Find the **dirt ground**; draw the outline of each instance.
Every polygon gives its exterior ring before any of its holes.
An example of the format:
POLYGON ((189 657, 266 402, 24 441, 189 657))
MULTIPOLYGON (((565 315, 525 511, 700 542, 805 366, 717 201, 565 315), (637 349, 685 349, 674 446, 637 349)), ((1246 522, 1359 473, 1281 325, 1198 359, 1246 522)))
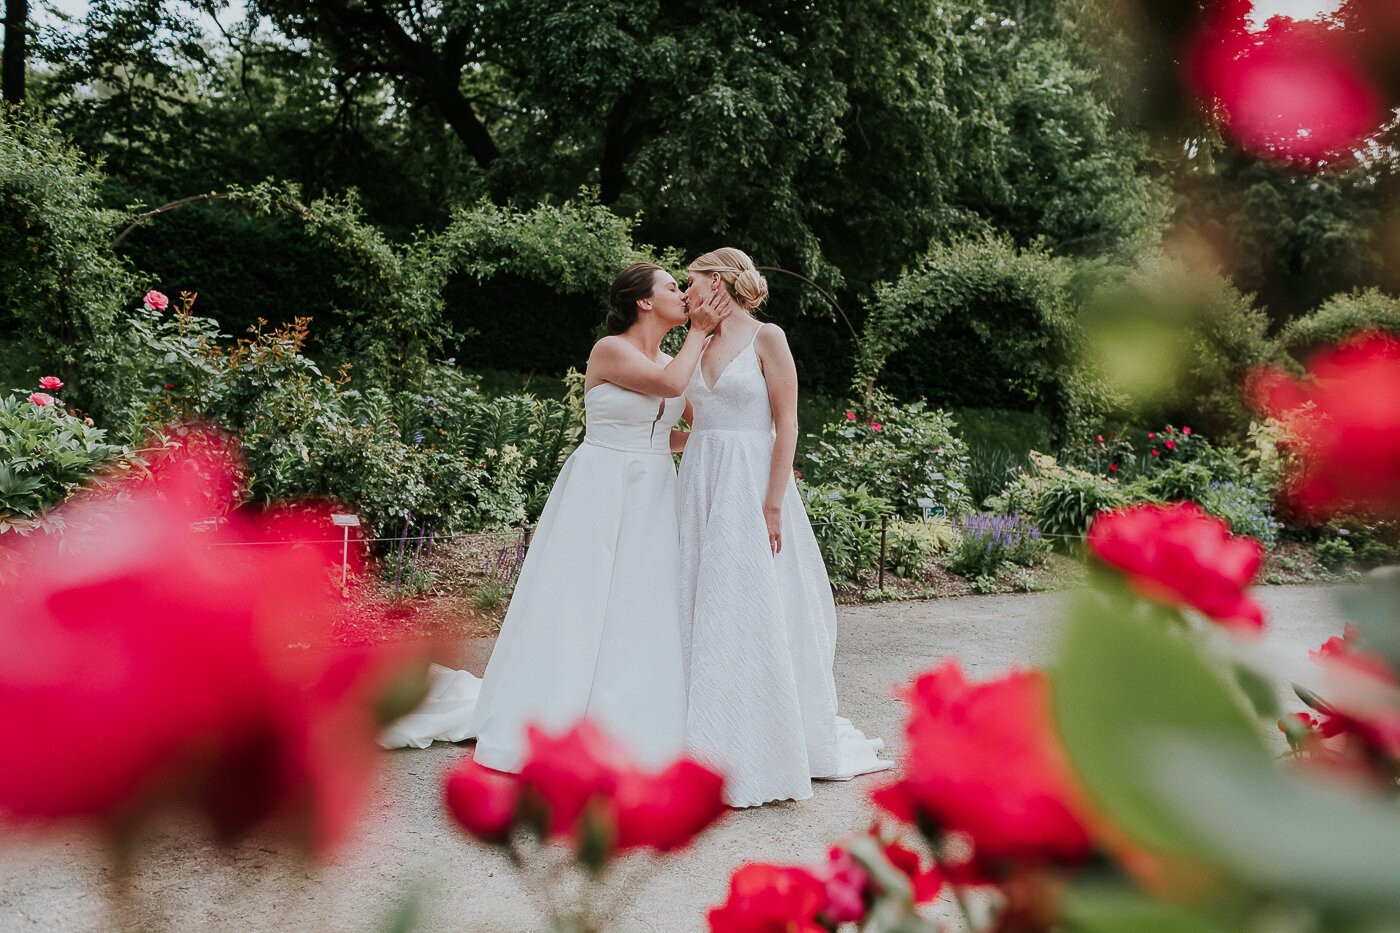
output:
MULTIPOLYGON (((441 804, 441 776, 472 747, 438 744, 428 749, 385 752, 384 769, 357 842, 319 869, 291 859, 277 839, 255 839, 231 852, 218 852, 192 827, 175 821, 153 833, 135 865, 134 891, 144 913, 139 926, 148 931, 424 931, 518 931, 547 929, 540 908, 551 899, 568 904, 577 894, 571 881, 544 865, 524 884, 504 857, 456 832, 441 804)), ((843 713, 869 734, 884 736, 890 754, 899 755, 901 711, 891 689, 950 654, 958 656, 971 676, 982 678, 1045 659, 1053 649, 1060 592, 842 606, 836 672, 843 713)), ((873 813, 867 797, 878 776, 843 783, 818 783, 813 799, 733 813, 690 848, 664 860, 627 860, 610 878, 604 895, 613 904, 611 930, 695 933, 705 929, 706 910, 724 900, 729 874, 745 860, 818 864, 833 840, 868 823, 873 813)), ((0 842, 0 931, 96 931, 110 928, 107 902, 114 876, 89 837, 67 832, 48 836, 9 834, 0 842)), ((1316 683, 1306 653, 1342 628, 1334 603, 1338 588, 1272 586, 1258 590, 1271 615, 1270 633, 1246 648, 1275 672, 1281 697, 1289 680, 1316 683)), ((489 637, 459 640, 455 664, 481 673, 493 642, 489 637)), ((957 928, 952 904, 940 901, 932 910, 957 928)), ((43 754, 43 749, 23 749, 10 754, 43 754)), ((54 740, 82 742, 82 736, 62 736, 54 740)))

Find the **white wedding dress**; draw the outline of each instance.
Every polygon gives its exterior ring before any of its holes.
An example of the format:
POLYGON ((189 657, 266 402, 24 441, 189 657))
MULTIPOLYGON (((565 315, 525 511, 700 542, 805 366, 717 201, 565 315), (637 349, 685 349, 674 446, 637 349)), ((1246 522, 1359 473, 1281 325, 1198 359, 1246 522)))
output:
POLYGON ((475 760, 499 771, 518 771, 526 752, 526 729, 531 723, 559 733, 586 715, 620 740, 640 762, 652 768, 684 753, 685 693, 678 605, 679 556, 675 506, 676 472, 669 448, 670 430, 685 408, 683 398, 659 399, 604 382, 585 393, 586 436, 562 468, 541 516, 483 679, 434 665, 429 697, 416 712, 390 726, 379 738, 384 747, 425 747, 435 740, 457 742, 476 736, 475 760))
POLYGON ((695 418, 680 468, 678 505, 681 539, 681 616, 688 696, 686 742, 692 752, 726 774, 725 798, 733 806, 754 806, 773 800, 810 798, 812 778, 841 779, 894 766, 878 757, 882 740, 868 739, 838 714, 833 669, 837 625, 832 593, 818 546, 794 482, 790 479, 783 503, 781 552, 772 554, 762 507, 768 485, 775 434, 766 384, 752 341, 718 376, 711 389, 698 365, 687 390, 695 418))

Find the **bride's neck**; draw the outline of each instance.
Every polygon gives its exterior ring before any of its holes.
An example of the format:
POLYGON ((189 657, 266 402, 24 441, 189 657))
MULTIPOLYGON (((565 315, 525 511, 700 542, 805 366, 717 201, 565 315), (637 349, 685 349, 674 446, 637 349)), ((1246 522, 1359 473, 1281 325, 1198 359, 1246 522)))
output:
POLYGON ((637 324, 627 332, 627 336, 646 354, 650 357, 654 357, 659 351, 661 340, 670 328, 666 327, 663 322, 651 316, 647 316, 638 320, 637 324))
POLYGON ((742 332, 747 330, 750 323, 756 321, 748 310, 736 307, 725 320, 720 322, 713 331, 716 337, 721 336, 727 329, 731 332, 737 330, 742 332))

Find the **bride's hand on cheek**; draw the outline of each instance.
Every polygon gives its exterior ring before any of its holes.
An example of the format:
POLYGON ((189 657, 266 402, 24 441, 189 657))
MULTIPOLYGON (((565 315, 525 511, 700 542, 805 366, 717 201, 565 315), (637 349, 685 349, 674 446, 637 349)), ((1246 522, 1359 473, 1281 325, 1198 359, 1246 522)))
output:
POLYGON ((727 292, 720 291, 711 293, 694 308, 690 312, 690 323, 692 327, 697 329, 704 333, 712 332, 718 324, 728 316, 732 309, 732 304, 727 292))
POLYGON ((771 550, 775 555, 781 551, 782 547, 781 521, 782 513, 782 505, 764 505, 764 516, 771 550))

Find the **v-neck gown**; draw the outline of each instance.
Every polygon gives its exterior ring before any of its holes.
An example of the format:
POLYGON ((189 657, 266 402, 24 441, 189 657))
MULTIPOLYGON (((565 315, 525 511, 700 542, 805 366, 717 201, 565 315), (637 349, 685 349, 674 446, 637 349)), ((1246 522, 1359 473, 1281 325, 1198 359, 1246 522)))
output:
POLYGON ((707 386, 701 359, 686 391, 695 416, 679 472, 681 630, 686 662, 687 711, 686 741, 692 752, 726 773, 726 800, 733 806, 754 806, 773 800, 810 798, 812 778, 843 779, 893 766, 878 757, 883 741, 868 738, 838 714, 833 670, 837 623, 829 579, 794 481, 790 479, 783 499, 781 552, 772 554, 763 513, 775 436, 766 383, 752 342, 707 386))
POLYGON ((683 413, 683 398, 659 399, 604 382, 585 394, 586 436, 562 468, 542 513, 484 677, 435 666, 429 698, 416 712, 392 725, 380 738, 380 745, 425 747, 435 740, 454 742, 477 737, 475 760, 499 771, 517 771, 523 762, 530 723, 558 733, 586 715, 618 738, 641 762, 654 767, 684 752, 685 698, 678 606, 679 556, 675 507, 676 471, 669 447, 670 429, 683 413))

